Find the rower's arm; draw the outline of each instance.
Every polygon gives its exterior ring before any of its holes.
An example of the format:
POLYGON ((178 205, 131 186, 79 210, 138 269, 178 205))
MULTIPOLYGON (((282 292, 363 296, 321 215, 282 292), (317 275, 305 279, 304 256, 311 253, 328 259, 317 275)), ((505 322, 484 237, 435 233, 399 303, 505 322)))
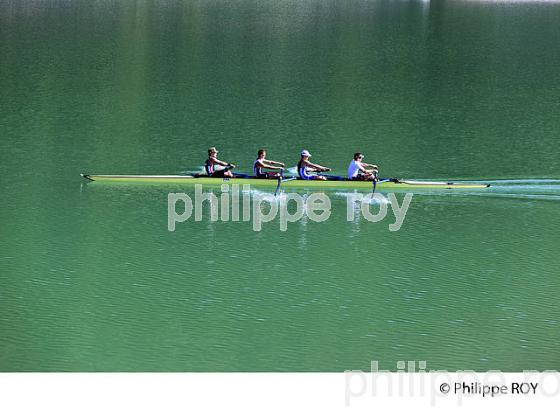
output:
POLYGON ((281 164, 274 161, 264 160, 260 160, 256 163, 258 167, 269 169, 279 170, 284 169, 282 168, 284 167, 272 165, 275 164, 281 164))
POLYGON ((365 167, 378 168, 378 166, 373 164, 363 163, 361 164, 365 167))
POLYGON ((213 160, 214 163, 222 166, 226 166, 231 165, 227 162, 226 162, 216 159, 213 160))
POLYGON ((360 163, 358 164, 357 164, 359 169, 365 174, 368 175, 372 175, 375 171, 376 173, 377 168, 369 164, 364 163, 360 163), (372 168, 373 169, 368 169, 368 168, 372 168))
POLYGON ((284 163, 270 160, 264 160, 265 163, 272 165, 277 165, 281 167, 284 167, 285 165, 284 163))
POLYGON ((309 162, 307 162, 306 165, 307 166, 311 168, 313 168, 320 171, 326 171, 331 169, 327 167, 326 167, 316 164, 309 162))

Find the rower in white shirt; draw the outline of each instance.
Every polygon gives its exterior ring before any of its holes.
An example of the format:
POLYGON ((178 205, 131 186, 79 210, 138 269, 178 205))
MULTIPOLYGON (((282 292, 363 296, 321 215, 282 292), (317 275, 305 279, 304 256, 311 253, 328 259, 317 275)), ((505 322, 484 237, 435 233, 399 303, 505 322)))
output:
POLYGON ((348 180, 372 180, 377 177, 378 171, 378 166, 376 165, 364 163, 362 160, 364 157, 363 153, 358 152, 354 154, 354 158, 350 163, 348 169, 348 180))

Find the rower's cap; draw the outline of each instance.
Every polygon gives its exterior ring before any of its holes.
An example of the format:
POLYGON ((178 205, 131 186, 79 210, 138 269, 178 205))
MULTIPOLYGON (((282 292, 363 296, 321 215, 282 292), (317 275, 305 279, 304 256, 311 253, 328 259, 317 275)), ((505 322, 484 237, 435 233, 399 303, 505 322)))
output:
POLYGON ((217 149, 214 147, 210 147, 208 150, 209 155, 211 153, 218 153, 217 149))
POLYGON ((311 157, 311 155, 308 150, 302 150, 301 152, 301 156, 306 156, 311 157))

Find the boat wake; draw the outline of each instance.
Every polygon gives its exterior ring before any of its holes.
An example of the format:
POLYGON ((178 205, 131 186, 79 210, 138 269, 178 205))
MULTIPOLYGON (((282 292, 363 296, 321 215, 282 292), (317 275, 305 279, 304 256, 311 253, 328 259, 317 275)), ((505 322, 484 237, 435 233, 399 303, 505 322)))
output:
MULTIPOLYGON (((370 204, 390 204, 390 200, 383 194, 379 193, 381 194, 372 197, 364 196, 362 202, 370 204)), ((335 192, 334 194, 337 196, 347 198, 353 198, 356 194, 357 193, 351 192, 335 192)))
POLYGON ((285 175, 294 176, 298 175, 297 174, 297 167, 295 166, 291 167, 290 167, 285 170, 285 175))
POLYGON ((513 199, 541 200, 552 201, 560 201, 560 179, 505 179, 503 180, 495 180, 467 181, 475 183, 489 183, 490 187, 486 190, 482 191, 456 192, 452 192, 453 195, 487 197, 513 199))

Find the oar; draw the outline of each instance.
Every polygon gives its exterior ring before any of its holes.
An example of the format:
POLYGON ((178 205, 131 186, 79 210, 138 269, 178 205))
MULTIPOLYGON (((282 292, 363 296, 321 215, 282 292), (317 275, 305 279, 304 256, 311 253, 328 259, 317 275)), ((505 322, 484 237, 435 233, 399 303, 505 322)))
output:
POLYGON ((279 174, 277 186, 275 193, 275 196, 277 196, 282 182, 283 176, 283 169, 280 170, 280 176, 279 174))
POLYGON ((278 194, 281 184, 290 181, 299 179, 296 177, 284 178, 283 175, 283 169, 279 178, 279 179, 275 193, 275 197, 278 194))
POLYGON ((373 187, 372 194, 375 194, 376 187, 377 185, 378 175, 376 171, 374 171, 373 174, 373 187))

